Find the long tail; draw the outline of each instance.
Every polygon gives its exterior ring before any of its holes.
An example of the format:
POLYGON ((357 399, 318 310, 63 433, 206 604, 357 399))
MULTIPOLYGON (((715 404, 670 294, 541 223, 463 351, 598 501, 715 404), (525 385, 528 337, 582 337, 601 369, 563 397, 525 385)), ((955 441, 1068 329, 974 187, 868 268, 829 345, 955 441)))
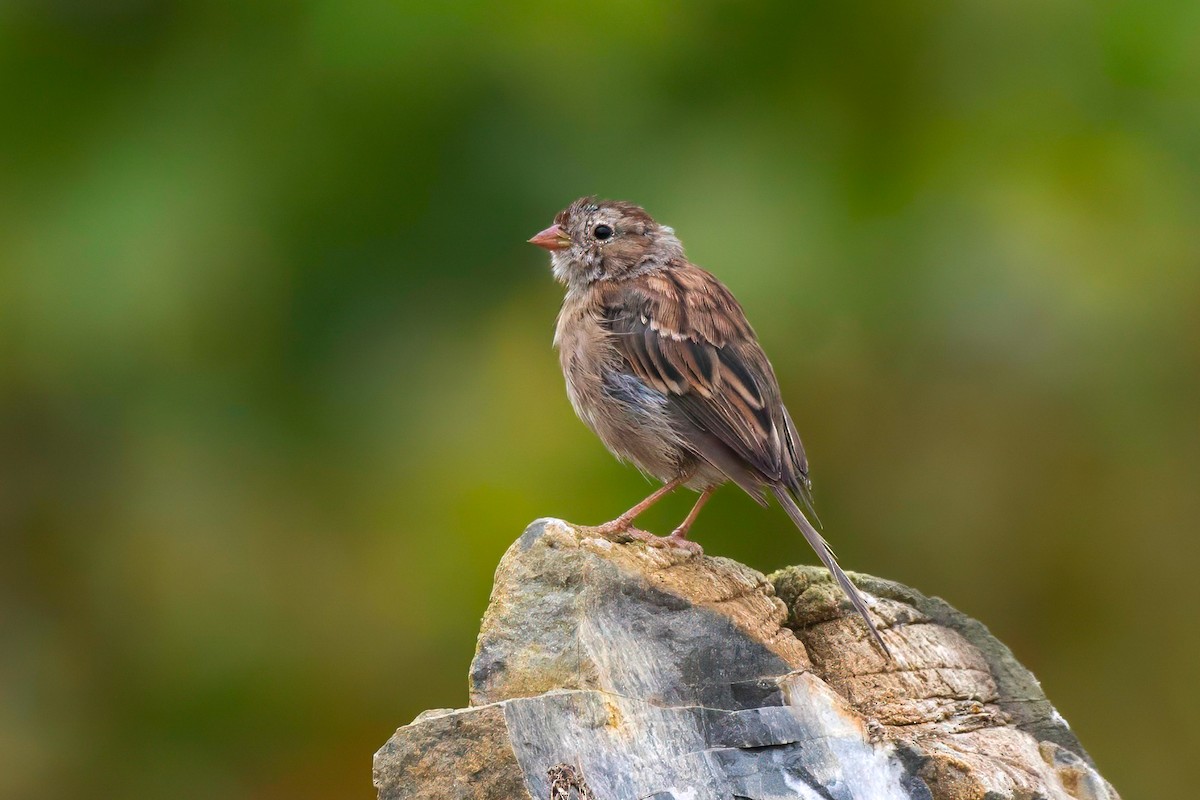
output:
POLYGON ((832 551, 822 536, 810 523, 785 487, 775 486, 771 489, 788 515, 835 579, 866 623, 875 641, 890 661, 893 657, 869 615, 868 606, 854 585, 838 564, 832 551))

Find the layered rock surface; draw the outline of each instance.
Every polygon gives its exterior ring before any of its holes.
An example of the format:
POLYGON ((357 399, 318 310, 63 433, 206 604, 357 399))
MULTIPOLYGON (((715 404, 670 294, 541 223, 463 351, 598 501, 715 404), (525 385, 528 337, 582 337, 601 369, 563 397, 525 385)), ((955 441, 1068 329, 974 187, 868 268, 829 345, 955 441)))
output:
POLYGON ((398 731, 375 756, 375 782, 381 798, 668 800, 815 798, 838 800, 1047 798, 1051 800, 1119 800, 1035 680, 983 626, 943 603, 901 585, 867 576, 851 576, 868 597, 895 660, 890 662, 873 646, 864 625, 822 568, 791 567, 768 577, 734 561, 599 537, 549 518, 532 524, 502 558, 470 671, 470 708, 426 712, 398 731))

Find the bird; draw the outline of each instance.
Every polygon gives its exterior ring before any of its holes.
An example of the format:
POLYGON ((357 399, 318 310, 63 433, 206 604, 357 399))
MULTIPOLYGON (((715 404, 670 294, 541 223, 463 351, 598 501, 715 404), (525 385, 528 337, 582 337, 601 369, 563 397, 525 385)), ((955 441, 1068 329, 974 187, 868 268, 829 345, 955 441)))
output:
POLYGON ((664 485, 621 515, 593 529, 603 535, 623 534, 657 546, 702 551, 686 536, 715 489, 732 481, 764 507, 773 495, 865 621, 871 637, 886 656, 892 657, 868 611, 867 603, 839 565, 830 546, 801 510, 801 503, 813 514, 808 461, 794 422, 784 404, 776 375, 742 308, 729 289, 712 274, 689 261, 673 228, 658 223, 637 204, 588 196, 577 199, 555 216, 554 223, 527 241, 550 252, 552 275, 566 288, 554 336, 570 402, 580 418, 618 459, 629 462, 664 485), (700 492, 692 509, 669 536, 656 536, 633 527, 637 517, 680 486, 700 492))

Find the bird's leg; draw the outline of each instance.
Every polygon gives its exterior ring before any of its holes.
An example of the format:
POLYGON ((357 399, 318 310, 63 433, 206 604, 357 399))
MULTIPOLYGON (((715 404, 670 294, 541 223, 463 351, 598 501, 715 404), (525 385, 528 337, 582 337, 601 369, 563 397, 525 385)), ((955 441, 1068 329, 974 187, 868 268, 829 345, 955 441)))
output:
POLYGON ((693 507, 683 521, 667 538, 675 541, 675 543, 687 542, 689 544, 695 544, 686 539, 687 534, 702 508, 708 501, 715 491, 715 487, 710 487, 702 492, 693 507))
POLYGON ((669 536, 659 536, 632 530, 629 534, 655 547, 673 547, 697 554, 703 554, 702 545, 686 538, 688 531, 703 507, 715 491, 715 487, 703 491, 682 523, 669 536))
POLYGON ((673 479, 652 493, 646 498, 612 521, 596 526, 595 530, 599 533, 604 535, 629 531, 637 517, 692 477, 690 473, 686 473, 673 479))

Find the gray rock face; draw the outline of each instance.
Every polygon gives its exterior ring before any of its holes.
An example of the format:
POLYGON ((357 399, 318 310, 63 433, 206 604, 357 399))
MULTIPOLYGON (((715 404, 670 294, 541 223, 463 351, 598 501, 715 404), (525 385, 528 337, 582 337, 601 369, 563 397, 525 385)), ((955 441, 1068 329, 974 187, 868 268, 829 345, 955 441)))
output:
POLYGON ((538 520, 512 546, 501 561, 471 669, 471 708, 426 713, 398 731, 375 756, 375 782, 381 799, 420 798, 699 800, 802 798, 838 800, 1047 798, 1051 800, 1119 800, 1029 673, 979 624, 939 601, 892 582, 852 575, 872 603, 877 622, 897 660, 889 663, 873 646, 864 627, 823 568, 793 567, 767 577, 735 562, 601 538, 557 520, 538 520))

